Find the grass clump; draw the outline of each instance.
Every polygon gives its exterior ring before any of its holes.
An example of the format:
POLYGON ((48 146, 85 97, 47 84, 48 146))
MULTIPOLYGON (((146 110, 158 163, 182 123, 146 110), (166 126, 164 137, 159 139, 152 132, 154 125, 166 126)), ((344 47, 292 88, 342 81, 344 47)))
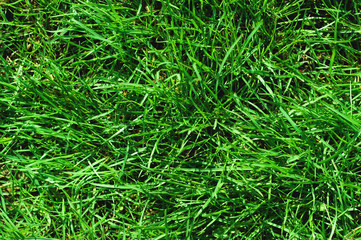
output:
POLYGON ((0 233, 7 239, 141 239, 353 239, 359 236, 360 217, 361 177, 360 114, 361 4, 355 0, 340 3, 331 0, 209 1, 170 0, 148 1, 52 1, 0 1, 0 62, 0 195, 0 233))

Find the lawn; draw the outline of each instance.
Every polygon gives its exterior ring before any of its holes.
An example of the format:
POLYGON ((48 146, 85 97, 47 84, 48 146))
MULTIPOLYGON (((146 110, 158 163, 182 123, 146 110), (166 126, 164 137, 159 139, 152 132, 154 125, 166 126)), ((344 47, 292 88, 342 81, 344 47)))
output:
POLYGON ((0 0, 0 239, 41 240, 127 239, 361 239, 361 1, 355 0, 116 0, 0 0))

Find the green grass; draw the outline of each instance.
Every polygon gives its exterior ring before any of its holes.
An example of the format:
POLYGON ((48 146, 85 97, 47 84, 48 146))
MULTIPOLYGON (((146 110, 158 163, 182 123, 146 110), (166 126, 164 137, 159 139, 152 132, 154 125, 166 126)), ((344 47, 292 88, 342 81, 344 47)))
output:
POLYGON ((167 0, 131 1, 9 0, 0 2, 0 234, 3 239, 300 239, 361 239, 361 212, 361 2, 357 0, 338 1, 334 0, 167 0))

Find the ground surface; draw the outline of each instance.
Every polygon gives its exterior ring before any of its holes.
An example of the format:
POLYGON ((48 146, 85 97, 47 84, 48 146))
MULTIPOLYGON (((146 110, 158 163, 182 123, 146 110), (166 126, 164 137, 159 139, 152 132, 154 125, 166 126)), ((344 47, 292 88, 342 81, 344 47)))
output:
POLYGON ((361 58, 361 1, 305 0, 252 0, 244 1, 198 0, 125 1, 9 0, 0 2, 0 233, 4 239, 33 239, 37 237, 63 239, 358 239, 361 222, 361 120, 360 104, 361 100, 360 68, 361 58))

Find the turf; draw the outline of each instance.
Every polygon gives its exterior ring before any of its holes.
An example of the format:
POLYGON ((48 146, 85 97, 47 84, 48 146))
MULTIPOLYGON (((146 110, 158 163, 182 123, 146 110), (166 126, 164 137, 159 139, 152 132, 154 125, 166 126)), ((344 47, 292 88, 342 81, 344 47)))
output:
POLYGON ((4 239, 300 239, 357 239, 361 237, 361 87, 361 2, 357 0, 159 0, 139 1, 1 0, 0 6, 0 236, 4 239))

